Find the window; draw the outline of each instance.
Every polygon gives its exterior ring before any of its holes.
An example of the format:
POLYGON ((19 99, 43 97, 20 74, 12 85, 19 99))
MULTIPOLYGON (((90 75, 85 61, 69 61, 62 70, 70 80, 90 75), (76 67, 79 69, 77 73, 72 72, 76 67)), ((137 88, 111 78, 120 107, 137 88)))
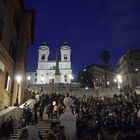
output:
POLYGON ((64 78, 67 78, 67 75, 65 73, 64 78))
POLYGON ((130 54, 129 58, 132 59, 132 56, 130 54))
POLYGON ((37 82, 37 78, 35 78, 35 82, 37 82))
POLYGON ((54 79, 52 79, 52 83, 54 83, 54 79))
POLYGON ((64 77, 65 82, 67 82, 67 74, 65 74, 64 77))
POLYGON ((49 83, 54 83, 54 79, 49 79, 49 83))
POLYGON ((2 20, 0 20, 0 40, 1 42, 3 32, 4 26, 4 24, 2 20))
POLYGON ((42 54, 41 59, 41 60, 45 60, 45 54, 42 54))
POLYGON ((36 71, 35 76, 37 76, 37 72, 36 71))
POLYGON ((8 75, 8 71, 6 74, 5 85, 5 90, 9 92, 11 91, 11 88, 12 80, 9 74, 8 75))
POLYGON ((67 60, 68 59, 67 54, 64 54, 64 60, 67 60))
POLYGON ((9 54, 14 61, 16 60, 17 50, 18 45, 11 40, 10 44, 9 53, 9 54))

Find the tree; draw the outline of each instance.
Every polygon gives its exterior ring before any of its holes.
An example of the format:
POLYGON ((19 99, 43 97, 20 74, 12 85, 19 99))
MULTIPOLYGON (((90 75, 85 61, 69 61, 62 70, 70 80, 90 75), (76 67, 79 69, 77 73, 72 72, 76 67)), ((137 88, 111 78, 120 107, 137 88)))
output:
POLYGON ((105 87, 107 87, 107 69, 108 63, 110 59, 110 55, 108 51, 106 50, 105 50, 101 53, 100 58, 104 64, 105 74, 105 87))

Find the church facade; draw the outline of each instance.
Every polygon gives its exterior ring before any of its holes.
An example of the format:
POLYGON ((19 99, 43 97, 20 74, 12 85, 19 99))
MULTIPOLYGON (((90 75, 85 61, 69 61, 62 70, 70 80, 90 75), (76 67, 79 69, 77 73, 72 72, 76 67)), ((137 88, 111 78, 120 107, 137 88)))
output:
POLYGON ((71 59, 71 51, 70 46, 66 43, 64 43, 60 49, 60 52, 61 58, 59 61, 59 54, 57 50, 56 53, 56 60, 49 60, 50 50, 46 43, 44 43, 39 47, 38 52, 38 66, 36 72, 27 72, 27 76, 30 76, 31 78, 29 82, 28 80, 28 84, 47 84, 58 83, 62 83, 66 84, 71 83, 72 77, 71 59))

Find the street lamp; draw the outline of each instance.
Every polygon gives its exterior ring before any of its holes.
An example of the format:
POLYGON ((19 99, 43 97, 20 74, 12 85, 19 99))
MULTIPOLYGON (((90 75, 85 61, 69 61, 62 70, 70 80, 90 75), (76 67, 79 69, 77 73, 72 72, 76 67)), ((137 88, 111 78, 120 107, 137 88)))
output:
POLYGON ((27 88, 29 88, 29 82, 31 78, 29 75, 27 78, 27 88))
POLYGON ((19 89, 20 83, 22 79, 23 78, 19 75, 17 75, 16 80, 18 84, 17 90, 17 94, 16 101, 14 105, 17 106, 19 106, 19 100, 18 102, 19 98, 19 89))
POLYGON ((71 87, 72 81, 74 78, 72 74, 69 75, 70 83, 70 92, 72 90, 71 87))
POLYGON ((121 75, 117 75, 115 79, 114 78, 114 82, 118 84, 118 89, 122 88, 121 87, 122 80, 122 76, 121 75))
POLYGON ((140 70, 137 68, 134 70, 137 72, 140 70))
POLYGON ((111 84, 109 83, 111 82, 107 81, 107 85, 111 84))
POLYGON ((69 75, 70 83, 71 83, 74 78, 72 74, 69 75))
POLYGON ((86 85, 85 90, 88 90, 88 87, 86 85))

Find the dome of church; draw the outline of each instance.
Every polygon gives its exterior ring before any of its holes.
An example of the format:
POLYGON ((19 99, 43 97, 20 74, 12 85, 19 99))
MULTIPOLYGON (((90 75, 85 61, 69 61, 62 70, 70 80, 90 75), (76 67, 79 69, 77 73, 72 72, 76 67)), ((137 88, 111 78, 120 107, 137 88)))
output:
POLYGON ((40 46, 39 49, 49 49, 49 48, 46 43, 47 42, 43 42, 40 46))
POLYGON ((68 44, 66 43, 68 42, 64 42, 64 43, 61 48, 61 50, 70 50, 70 48, 68 44))

